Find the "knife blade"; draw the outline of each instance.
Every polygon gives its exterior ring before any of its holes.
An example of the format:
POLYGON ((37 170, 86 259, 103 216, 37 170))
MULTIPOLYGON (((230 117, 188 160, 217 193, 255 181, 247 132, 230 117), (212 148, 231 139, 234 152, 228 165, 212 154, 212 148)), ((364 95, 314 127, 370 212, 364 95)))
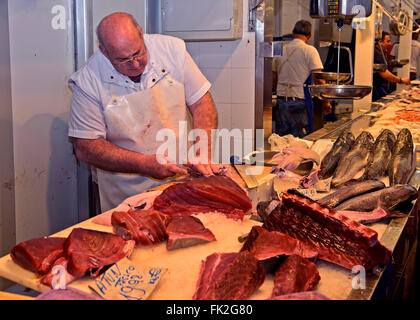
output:
POLYGON ((251 175, 247 174, 247 166, 243 164, 239 164, 238 157, 234 156, 233 155, 230 159, 231 164, 232 164, 248 188, 250 189, 254 188, 258 186, 258 182, 254 175, 251 175))

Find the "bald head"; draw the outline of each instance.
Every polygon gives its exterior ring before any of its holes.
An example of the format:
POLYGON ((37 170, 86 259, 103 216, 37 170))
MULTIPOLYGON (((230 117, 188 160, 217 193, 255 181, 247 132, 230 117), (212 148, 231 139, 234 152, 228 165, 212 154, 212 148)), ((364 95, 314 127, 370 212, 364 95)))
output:
POLYGON ((120 12, 116 12, 109 15, 102 19, 97 28, 97 34, 99 45, 106 49, 114 48, 118 47, 139 37, 139 32, 141 35, 142 30, 133 16, 127 13, 120 12))

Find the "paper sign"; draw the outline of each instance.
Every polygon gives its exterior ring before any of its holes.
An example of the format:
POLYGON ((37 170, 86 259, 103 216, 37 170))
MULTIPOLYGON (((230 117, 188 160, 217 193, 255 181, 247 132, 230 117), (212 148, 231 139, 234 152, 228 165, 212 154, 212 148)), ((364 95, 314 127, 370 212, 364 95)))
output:
POLYGON ((108 300, 146 300, 156 287, 163 275, 166 273, 167 269, 147 266, 140 266, 135 264, 127 258, 124 258, 116 263, 96 279, 93 284, 88 287, 102 297, 108 300))

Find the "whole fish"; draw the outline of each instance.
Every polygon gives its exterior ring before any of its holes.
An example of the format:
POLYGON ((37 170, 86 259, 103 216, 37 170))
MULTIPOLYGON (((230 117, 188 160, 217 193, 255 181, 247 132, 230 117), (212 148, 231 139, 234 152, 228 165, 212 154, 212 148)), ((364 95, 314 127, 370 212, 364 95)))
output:
POLYGON ((393 132, 388 129, 384 129, 376 139, 371 153, 370 153, 367 164, 366 169, 361 179, 362 180, 368 180, 377 179, 382 177, 386 174, 389 163, 391 159, 392 151, 394 145, 396 141, 396 138, 393 132))
POLYGON ((379 190, 354 197, 342 203, 334 209, 338 211, 371 211, 379 206, 385 209, 392 210, 398 205, 407 201, 411 201, 417 198, 417 190, 410 185, 406 184, 402 185, 396 185, 379 190))
POLYGON ((413 141, 411 133, 408 129, 404 128, 398 134, 396 142, 392 151, 392 155, 388 167, 389 184, 392 186, 398 184, 404 184, 408 182, 415 169, 415 165, 413 161, 413 141))
POLYGON ((372 135, 368 131, 363 131, 357 138, 349 152, 343 156, 340 160, 336 169, 333 176, 332 183, 333 187, 337 187, 353 179, 356 174, 361 170, 366 167, 368 158, 371 151, 373 147, 374 139, 372 135))
POLYGON ((367 180, 360 182, 353 183, 350 185, 346 185, 334 192, 318 200, 317 202, 326 207, 333 208, 337 206, 343 202, 351 198, 365 193, 374 191, 385 188, 385 184, 378 180, 367 180))
POLYGON ((320 168, 321 170, 319 175, 320 179, 326 179, 332 176, 337 167, 338 164, 343 155, 347 153, 351 148, 354 143, 355 139, 354 135, 349 131, 343 131, 334 143, 331 149, 324 157, 321 162, 320 168))

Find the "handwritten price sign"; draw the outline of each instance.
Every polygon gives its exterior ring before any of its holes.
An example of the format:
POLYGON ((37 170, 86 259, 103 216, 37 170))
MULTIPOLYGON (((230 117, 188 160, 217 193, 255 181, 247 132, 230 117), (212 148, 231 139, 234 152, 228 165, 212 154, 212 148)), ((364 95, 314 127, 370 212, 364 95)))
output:
POLYGON ((135 265, 128 258, 124 258, 115 264, 95 280, 93 285, 88 286, 94 291, 102 297, 109 300, 144 300, 148 298, 155 288, 160 280, 167 270, 161 268, 135 265))

